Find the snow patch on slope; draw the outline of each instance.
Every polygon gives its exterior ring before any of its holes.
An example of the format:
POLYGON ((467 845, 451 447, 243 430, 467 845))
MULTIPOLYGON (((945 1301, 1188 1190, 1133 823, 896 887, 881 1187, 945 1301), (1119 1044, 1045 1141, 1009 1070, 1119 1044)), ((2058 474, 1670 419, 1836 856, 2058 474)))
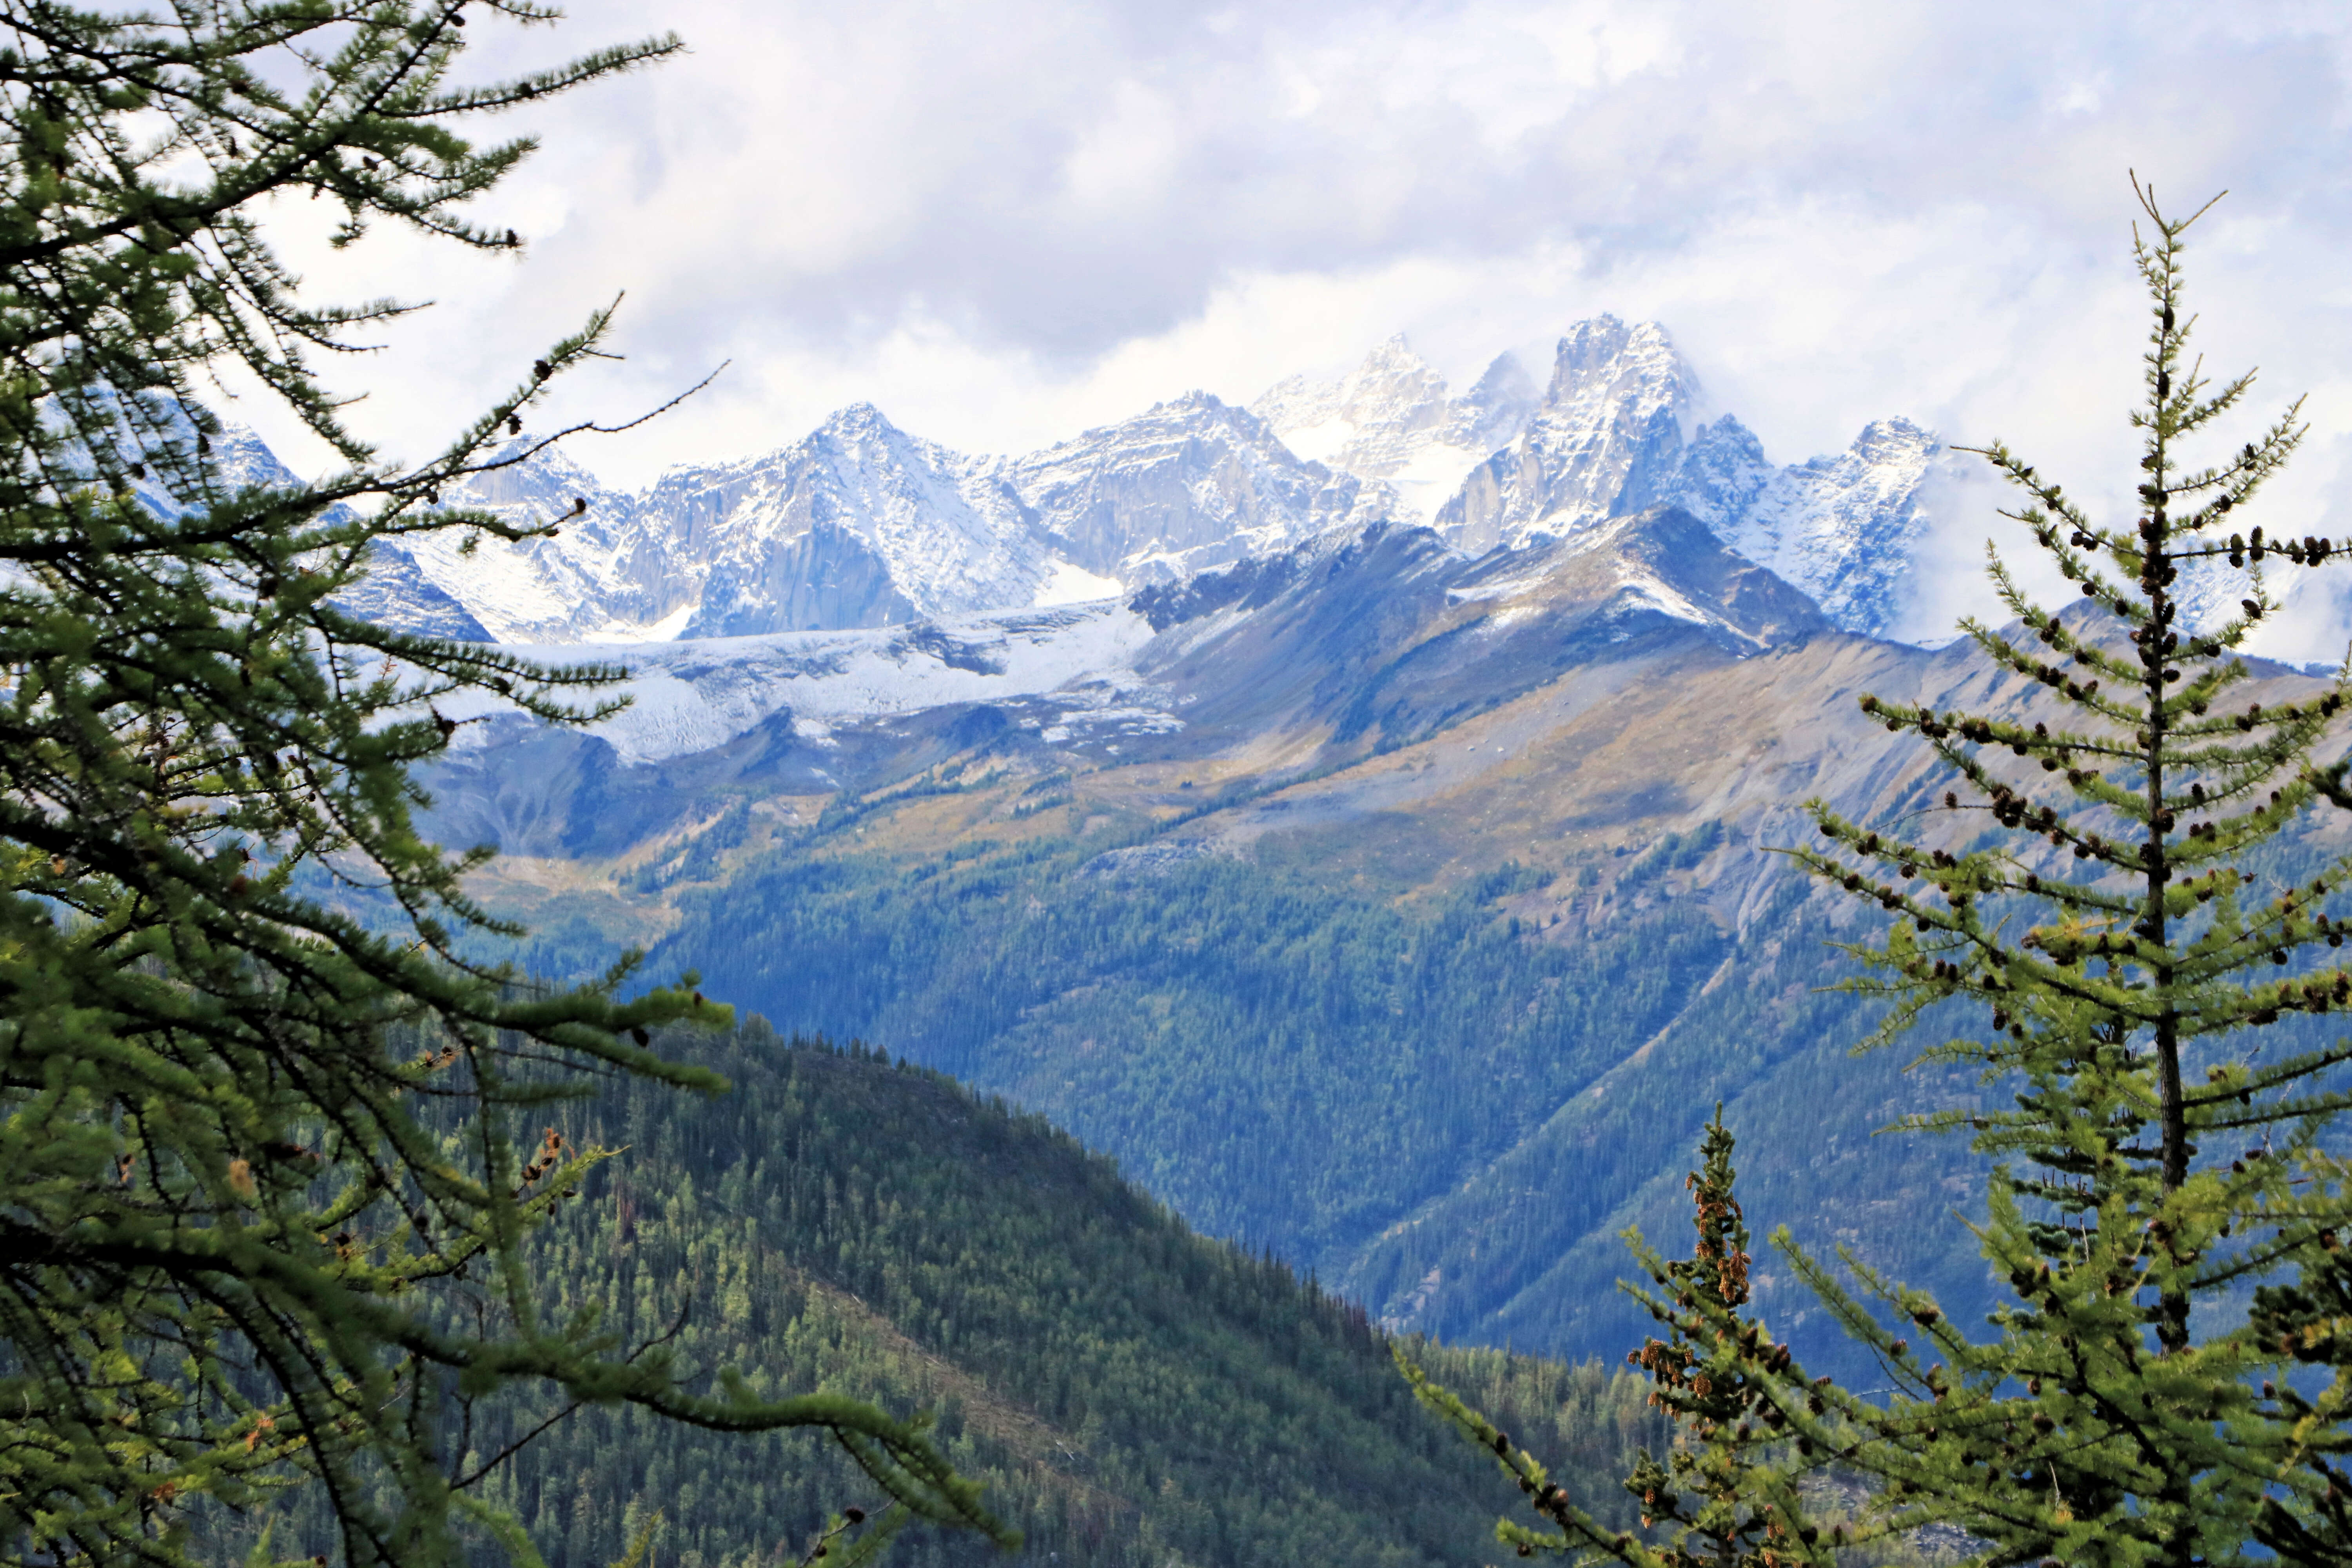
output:
POLYGON ((1089 572, 1071 563, 1056 558, 1051 563, 1052 571, 1032 602, 1035 607, 1043 607, 1087 602, 1118 596, 1125 587, 1118 579, 1089 572))
POLYGON ((1295 375, 1275 384, 1250 409, 1265 421, 1298 456, 1370 479, 1384 480, 1396 493, 1391 515, 1401 521, 1426 523, 1473 468, 1517 434, 1537 405, 1536 386, 1514 355, 1501 355, 1467 395, 1452 399, 1443 376, 1397 335, 1378 347, 1347 375, 1327 382, 1295 375))
MULTIPOLYGON (((1174 719, 1150 703, 1154 689, 1133 675, 1133 655, 1152 635, 1148 622, 1121 604, 1099 604, 941 620, 905 628, 793 632, 622 646, 557 645, 517 649, 531 658, 555 665, 596 661, 621 664, 630 672, 621 689, 632 706, 590 730, 611 743, 625 764, 659 761, 716 747, 787 709, 805 733, 822 735, 830 722, 913 712, 947 704, 1045 696, 1066 691, 1078 720, 1174 726, 1174 719)), ((511 710, 485 693, 442 703, 442 711, 461 721, 511 710)))
POLYGON ((1697 432, 1672 499, 1706 521, 1728 546, 1811 595, 1834 623, 1852 630, 1882 635, 1899 616, 1904 583, 1929 522, 1923 499, 1928 479, 1946 451, 1935 435, 1901 417, 1873 422, 1845 451, 1779 469, 1768 464, 1754 436, 1728 416, 1697 432))

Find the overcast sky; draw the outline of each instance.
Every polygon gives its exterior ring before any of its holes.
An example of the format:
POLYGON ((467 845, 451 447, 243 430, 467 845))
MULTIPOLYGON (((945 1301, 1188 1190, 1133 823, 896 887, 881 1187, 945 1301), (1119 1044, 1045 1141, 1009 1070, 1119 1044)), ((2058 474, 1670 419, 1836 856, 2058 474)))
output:
MULTIPOLYGON (((1340 368, 1396 331, 1459 382, 1494 355, 1603 310, 1664 322, 1721 409, 1738 413, 1781 462, 1844 446, 1869 417, 1906 413, 1958 441, 2009 437, 2086 496, 2128 489, 2126 404, 2145 323, 2128 256, 2134 167, 2178 210, 2231 193, 2193 235, 2191 289, 2215 368, 2261 365, 2267 406, 2307 392, 2313 439, 2274 506, 2277 531, 2352 533, 2352 205, 2347 188, 2352 9, 2339 4, 1748 3, 1188 4, 1183 1, 675 0, 664 7, 588 0, 557 30, 478 21, 482 70, 634 37, 650 12, 684 35, 690 55, 533 112, 546 149, 481 211, 530 240, 522 257, 474 258, 394 237, 310 268, 324 293, 401 292, 439 304, 345 379, 373 392, 362 422, 412 457, 600 301, 627 292, 617 344, 630 358, 566 386, 559 413, 625 416, 731 361, 714 389, 648 431, 575 454, 615 482, 641 482, 669 462, 751 455, 789 443, 841 404, 870 399, 905 428, 971 451, 1027 450, 1196 386, 1244 402, 1292 370, 1340 368)), ((1944 525, 1963 552, 1989 531, 1981 509, 1944 525)))

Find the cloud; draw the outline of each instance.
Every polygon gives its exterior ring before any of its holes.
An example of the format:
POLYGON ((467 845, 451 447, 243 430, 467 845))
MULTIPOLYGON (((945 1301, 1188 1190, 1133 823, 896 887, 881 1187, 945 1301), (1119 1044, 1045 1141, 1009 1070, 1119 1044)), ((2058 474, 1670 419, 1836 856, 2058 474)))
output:
MULTIPOLYGON (((286 229, 320 282, 345 295, 386 289, 441 300, 348 378, 373 391, 362 421, 412 454, 596 305, 627 291, 617 342, 629 360, 563 388, 558 413, 633 413, 730 359, 719 386, 648 432, 581 454, 617 478, 789 442, 841 403, 867 397, 911 429, 971 450, 1030 448, 1196 385, 1244 400, 1289 370, 1343 363, 1399 329, 1454 375, 1600 309, 1664 321, 1709 385, 1785 461, 1843 445, 1868 417, 1904 412, 1962 439, 2012 438, 2084 495, 2128 498, 2127 404, 2144 322, 2127 256, 2134 166, 2177 207, 2232 190, 2198 232, 2191 283, 2216 364, 2261 363, 2266 395, 2312 389, 2313 458, 2279 493, 2283 531, 2314 531, 2340 492, 2338 439, 2352 432, 2347 152, 2352 16, 2327 5, 1801 3, 1740 6, 1711 0, 1188 4, 1176 0, 1013 0, 960 7, 922 0, 685 0, 662 11, 692 47, 686 58, 530 111, 546 148, 483 212, 530 237, 527 257, 469 258, 396 237, 330 262, 289 208, 286 229)), ((633 36, 643 7, 585 0, 561 30, 482 26, 485 70, 633 36)))

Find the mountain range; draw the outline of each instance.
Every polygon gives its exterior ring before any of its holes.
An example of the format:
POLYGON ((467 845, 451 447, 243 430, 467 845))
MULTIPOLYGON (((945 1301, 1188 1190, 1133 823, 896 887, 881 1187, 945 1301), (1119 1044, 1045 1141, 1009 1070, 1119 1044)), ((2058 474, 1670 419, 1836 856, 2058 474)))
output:
POLYGON ((1538 370, 1505 353, 1460 396, 1399 337, 1335 380, 1290 376, 1244 409, 1197 391, 1040 451, 1013 458, 968 456, 901 430, 870 404, 841 408, 802 440, 757 458, 673 468, 642 491, 614 491, 562 452, 519 437, 499 456, 532 455, 475 479, 446 498, 536 524, 563 521, 558 535, 460 554, 457 537, 388 544, 357 603, 367 614, 423 631, 540 646, 876 628, 1115 597, 1381 523, 1427 525, 1448 548, 1470 556, 1577 534, 1660 503, 1679 504, 1729 547, 1808 593, 1843 629, 1882 635, 1900 619, 1906 567, 1927 523, 1921 495, 1944 450, 1933 435, 1899 417, 1872 423, 1845 452, 1776 468, 1755 436, 1728 414, 1703 422, 1699 383, 1661 327, 1603 316, 1574 324, 1538 370))
MULTIPOLYGON (((1929 650, 1844 632, 1795 585, 1732 551, 1687 507, 1663 504, 1473 556, 1422 525, 1374 523, 1105 601, 930 620, 908 626, 541 651, 548 658, 619 657, 634 707, 592 732, 550 731, 479 706, 429 782, 439 837, 502 850, 478 881, 484 899, 541 933, 524 961, 546 972, 592 973, 626 944, 772 1017, 871 1040, 1053 1116, 1204 1229, 1273 1247, 1399 1328, 1577 1356, 1618 1353, 1639 1326, 1616 1291, 1624 1225, 1671 1226, 1692 1140, 1718 1100, 1750 1148, 1751 1215, 1940 1290, 1957 1312, 1986 1289, 1964 1212, 1974 1180, 1959 1149, 1873 1135, 1903 1111, 1983 1091, 1900 1068, 1900 1053, 1847 1060, 1873 1022, 1869 1005, 1831 994, 1861 911, 1789 870, 1809 796, 1864 823, 1908 819, 1957 850, 1987 831, 1969 813, 1937 814, 1941 765, 1865 718, 1856 695, 2030 716, 2042 689, 1989 666, 1966 644, 1929 650)), ((1836 1366, 1839 1340, 1779 1268, 1759 1266, 1759 1299, 1807 1355, 1836 1366)), ((2251 697, 2270 704, 2315 688, 2296 670, 2256 661, 2251 697)))
MULTIPOLYGON (((1751 1218, 1937 1290, 1961 1313, 1987 1290, 1964 1215, 1977 1190, 1965 1153, 1935 1141, 1873 1136, 1900 1113, 1985 1091, 1850 1051, 1871 1029, 1869 1006, 1832 994, 1864 912, 1790 871, 1809 798, 1961 848, 1987 831, 1976 816, 1940 812, 1941 764, 1864 717, 1856 696, 2031 715, 2042 690, 1957 645, 1921 647, 1877 636, 1899 612, 1937 444, 1900 421, 1874 425, 1850 452, 1776 469, 1729 416, 1697 420, 1698 394, 1662 331, 1600 318, 1564 335, 1543 384, 1506 355, 1459 398, 1396 342, 1338 382, 1285 381, 1248 411, 1195 395, 1027 459, 961 458, 853 408, 772 458, 668 475, 638 496, 615 495, 548 453, 500 472, 481 502, 585 518, 465 576, 423 549, 380 574, 384 616, 463 616, 550 659, 619 663, 632 706, 589 731, 547 729, 480 697, 426 783, 436 837, 500 850, 471 885, 537 934, 515 958, 540 973, 593 975, 627 947, 790 1027, 864 1039, 1052 1117, 1202 1230, 1273 1250, 1398 1329, 1579 1357, 1619 1354, 1642 1326, 1615 1290, 1629 1223, 1664 1239, 1698 1130, 1718 1101, 1742 1139, 1751 1218)), ((1759 1300, 1808 1358, 1835 1371, 1843 1342, 1778 1263, 1759 1261, 1759 1300)), ((2289 700, 2309 678, 2254 660, 2254 700, 2289 700)))

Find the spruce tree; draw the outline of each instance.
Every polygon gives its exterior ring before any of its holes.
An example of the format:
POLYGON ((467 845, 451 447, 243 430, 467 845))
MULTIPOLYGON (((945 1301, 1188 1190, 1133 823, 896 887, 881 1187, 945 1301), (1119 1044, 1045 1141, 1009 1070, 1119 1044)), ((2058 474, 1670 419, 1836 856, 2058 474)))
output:
POLYGON ((684 980, 632 996, 628 964, 583 988, 541 988, 480 957, 482 938, 514 934, 467 898, 463 879, 481 854, 449 855, 420 836, 415 771, 451 743, 450 698, 482 691, 551 723, 605 714, 609 668, 544 668, 497 648, 388 631, 343 607, 386 542, 442 530, 510 541, 552 535, 564 518, 512 521, 442 504, 442 491, 525 453, 493 454, 559 374, 599 354, 608 312, 550 350, 425 464, 394 464, 356 436, 313 363, 405 307, 312 303, 271 247, 265 205, 291 195, 331 204, 341 246, 388 221, 479 250, 519 250, 520 235, 467 213, 531 148, 528 139, 475 145, 464 122, 652 62, 679 47, 663 37, 502 82, 464 86, 451 73, 479 24, 555 19, 526 0, 178 0, 152 14, 0 1, 0 1548, 8 1561, 181 1563, 217 1552, 224 1510, 267 1518, 274 1488, 298 1481, 325 1489, 351 1564, 451 1563, 485 1531, 526 1563, 530 1543, 476 1500, 488 1457, 465 1451, 469 1416, 503 1390, 534 1391, 553 1408, 626 1401, 706 1428, 829 1430, 892 1500, 874 1530, 916 1515, 1005 1535, 915 1425, 832 1394, 761 1398, 733 1374, 692 1383, 660 1345, 615 1345, 589 1314, 551 1321, 539 1310, 528 1237, 603 1154, 564 1138, 561 1101, 615 1072, 715 1093, 719 1077, 660 1048, 728 1019, 684 980), (343 466, 319 484, 251 484, 206 396, 232 366, 291 408, 343 466))
POLYGON ((1395 1356, 1419 1398, 1498 1460, 1541 1522, 1532 1527, 1507 1519, 1497 1522, 1496 1536, 1524 1557, 1571 1550, 1654 1568, 1790 1568, 1791 1564, 1833 1561, 1836 1549, 1868 1539, 1839 1521, 1823 1530, 1796 1485, 1813 1446, 1792 1447, 1780 1412, 1752 1369, 1759 1345, 1768 1363, 1780 1363, 1787 1352, 1764 1341, 1762 1325, 1749 1314, 1749 1236, 1735 1187, 1734 1141, 1718 1108, 1703 1138, 1701 1169, 1687 1175, 1696 1238, 1689 1259, 1664 1260, 1633 1229, 1625 1238, 1655 1289, 1628 1288, 1667 1331, 1625 1356, 1654 1384, 1649 1402, 1672 1418, 1675 1442, 1662 1458, 1643 1447, 1622 1484, 1638 1505, 1644 1535, 1612 1530, 1576 1502, 1543 1465, 1451 1391, 1433 1382, 1400 1346, 1395 1356))
MULTIPOLYGON (((1862 697, 1865 713, 1927 742, 1951 775, 1941 808, 1874 828, 1813 803, 1822 845, 1796 851, 1808 868, 1893 916, 1883 935, 1850 949, 1869 972, 1848 988, 1891 1003, 1874 1046, 1957 1009, 1989 1027, 1935 1045, 1921 1059, 1975 1072, 2010 1105, 1914 1115, 1908 1131, 1966 1133, 1990 1165, 1981 1250, 2006 1288, 1984 1334, 1969 1331, 1934 1300, 1847 1256, 1843 1274, 1776 1232, 1775 1243, 1893 1386, 1866 1396, 1813 1378, 1764 1331, 1714 1335, 1710 1380, 1739 1388, 1759 1430, 1786 1435, 1794 1455, 1758 1452, 1685 1481, 1704 1506, 1773 1507, 1805 1468, 1835 1468, 1868 1479, 1867 1533, 1955 1524, 1985 1544, 1988 1563, 2166 1565, 2347 1561, 2345 1400, 2352 1392, 2351 1285, 2338 1236, 2352 1221, 2340 1137, 2352 1042, 2315 1043, 2326 1015, 2352 1010, 2352 974, 2332 958, 2347 927, 2336 912, 2352 861, 2278 839, 2322 794, 2346 797, 2343 768, 2316 765, 2348 690, 2342 678, 2267 705, 2238 691, 2253 675, 2237 650, 2280 602, 2268 580, 2278 563, 2315 568, 2352 550, 2325 538, 2269 538, 2242 514, 2303 438, 2296 404, 2252 439, 2199 462, 2189 449, 2247 398, 2251 374, 2213 385, 2189 355, 2183 237, 2200 214, 2173 220, 2137 185, 2148 228, 2133 244, 2151 314, 2135 509, 2104 522, 2003 443, 1981 453, 2023 497, 2010 512, 2083 596, 2067 615, 2034 604, 1995 552, 1990 574, 2012 621, 1962 628, 2004 682, 1976 712, 1862 697)), ((1631 1563, 1657 1562, 1639 1542, 1561 1538, 1631 1563)))

